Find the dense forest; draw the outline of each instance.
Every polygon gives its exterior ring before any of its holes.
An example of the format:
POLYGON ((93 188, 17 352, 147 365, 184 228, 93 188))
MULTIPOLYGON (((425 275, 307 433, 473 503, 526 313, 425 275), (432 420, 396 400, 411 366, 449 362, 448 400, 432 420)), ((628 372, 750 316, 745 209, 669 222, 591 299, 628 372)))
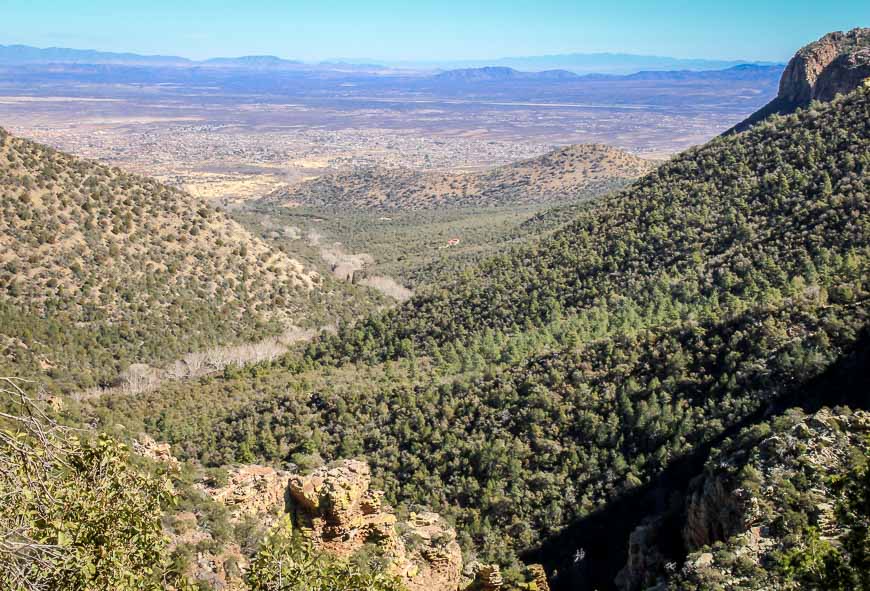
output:
POLYGON ((405 305, 343 328, 276 362, 260 364, 141 395, 113 398, 70 408, 70 419, 97 418, 106 428, 145 429, 174 444, 180 454, 211 466, 254 461, 305 470, 339 458, 366 457, 391 502, 406 506, 425 504, 455 520, 465 554, 506 566, 507 579, 519 571, 518 554, 537 546, 552 533, 650 481, 670 464, 810 381, 850 349, 868 325, 868 193, 870 90, 866 88, 786 117, 775 117, 742 134, 721 138, 679 156, 624 191, 577 210, 575 220, 549 237, 470 267, 456 277, 421 291, 405 305))

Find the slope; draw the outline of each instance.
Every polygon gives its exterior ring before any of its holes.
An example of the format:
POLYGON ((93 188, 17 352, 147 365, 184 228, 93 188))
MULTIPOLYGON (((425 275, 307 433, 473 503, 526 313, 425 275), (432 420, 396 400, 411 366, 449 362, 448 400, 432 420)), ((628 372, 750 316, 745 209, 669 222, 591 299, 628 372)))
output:
POLYGON ((862 89, 821 107, 759 125, 746 133, 719 139, 672 160, 628 189, 579 211, 574 222, 534 247, 518 249, 467 271, 398 308, 319 340, 305 352, 234 375, 205 380, 195 389, 176 385, 143 397, 127 397, 80 411, 106 425, 121 423, 153 431, 207 465, 256 461, 312 467, 341 458, 366 457, 389 501, 406 505, 425 504, 455 520, 464 550, 505 566, 505 578, 511 581, 520 554, 537 548, 544 540, 649 483, 675 463, 801 389, 849 353, 868 323, 868 236, 868 194, 870 89, 862 89))
POLYGON ((599 144, 567 146, 536 158, 496 168, 487 172, 466 174, 415 171, 407 169, 375 168, 331 173, 272 194, 265 201, 325 208, 424 209, 446 206, 488 206, 574 200, 603 193, 618 187, 652 169, 655 164, 615 148, 599 144))
POLYGON ((353 308, 353 289, 337 286, 288 255, 271 249, 221 213, 188 195, 150 180, 64 154, 0 131, 0 340, 0 364, 14 366, 17 374, 43 370, 67 387, 104 383, 130 362, 159 362, 202 347, 255 338, 291 325, 309 325, 327 322, 353 308))
POLYGON ((756 127, 743 135, 718 139, 675 158, 619 194, 607 197, 579 214, 574 222, 534 247, 496 257, 442 285, 423 291, 402 307, 349 329, 324 348, 323 355, 358 359, 389 358, 403 355, 409 347, 427 350, 430 342, 464 341, 488 328, 516 333, 530 325, 539 327, 567 313, 636 308, 652 318, 692 318, 709 309, 738 312, 747 307, 774 304, 805 290, 823 293, 838 305, 857 304, 867 294, 868 210, 868 89, 864 88, 820 108, 756 127))

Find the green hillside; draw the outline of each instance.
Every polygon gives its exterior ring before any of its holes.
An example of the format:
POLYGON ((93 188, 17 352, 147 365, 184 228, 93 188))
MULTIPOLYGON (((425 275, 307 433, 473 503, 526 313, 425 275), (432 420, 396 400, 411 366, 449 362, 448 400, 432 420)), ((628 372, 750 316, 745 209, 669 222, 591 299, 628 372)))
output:
POLYGON ((194 350, 263 338, 290 326, 317 326, 366 311, 373 294, 335 282, 287 253, 270 247, 223 214, 190 195, 148 179, 74 157, 0 131, 0 365, 6 375, 48 376, 59 389, 67 390, 110 383, 129 363, 163 364, 194 350))
POLYGON ((323 358, 373 360, 400 357, 412 348, 420 352, 451 341, 467 341, 487 328, 514 333, 573 313, 636 313, 638 327, 709 317, 723 318, 754 307, 787 306, 790 299, 815 291, 828 297, 832 306, 855 306, 867 296, 868 214, 868 91, 864 89, 834 103, 768 122, 738 137, 720 138, 670 161, 628 189, 580 213, 576 220, 536 247, 495 257, 436 289, 427 290, 397 310, 353 327, 316 351, 323 358))
POLYGON ((213 465, 253 461, 310 467, 339 458, 366 457, 389 500, 409 507, 419 502, 455 519, 466 553, 514 567, 519 555, 579 519, 651 481, 667 467, 787 395, 793 395, 851 349, 868 322, 870 223, 868 212, 870 90, 864 89, 825 105, 766 122, 744 134, 719 139, 674 159, 626 190, 578 212, 575 220, 549 238, 490 260, 420 294, 402 306, 341 330, 280 361, 201 381, 197 388, 176 384, 144 396, 120 398, 75 410, 108 424, 147 429, 177 445, 181 453, 213 465))

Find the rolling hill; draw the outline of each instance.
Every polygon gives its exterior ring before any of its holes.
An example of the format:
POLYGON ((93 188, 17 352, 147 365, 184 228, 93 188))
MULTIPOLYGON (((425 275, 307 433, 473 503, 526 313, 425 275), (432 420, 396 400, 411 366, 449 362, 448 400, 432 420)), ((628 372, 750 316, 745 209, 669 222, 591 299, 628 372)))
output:
POLYGON ((577 200, 600 194, 619 187, 654 168, 655 164, 621 150, 600 144, 566 146, 539 157, 495 168, 486 172, 465 174, 417 171, 405 169, 378 168, 334 172, 274 193, 266 198, 264 202, 325 208, 400 209, 425 209, 448 206, 473 206, 478 207, 577 200))
POLYGON ((67 387, 104 383, 131 362, 153 363, 208 346, 261 338, 292 325, 308 326, 330 322, 353 306, 352 288, 336 284, 283 252, 273 250, 224 215, 188 194, 116 169, 85 161, 0 131, 0 330, 0 365, 15 364, 19 376, 27 369, 46 372, 67 387))

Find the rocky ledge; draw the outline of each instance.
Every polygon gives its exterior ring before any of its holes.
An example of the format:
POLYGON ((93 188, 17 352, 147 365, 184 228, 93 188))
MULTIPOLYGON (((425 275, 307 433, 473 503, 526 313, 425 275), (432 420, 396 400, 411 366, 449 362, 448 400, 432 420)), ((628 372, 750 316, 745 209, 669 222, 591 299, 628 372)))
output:
POLYGON ((456 539, 456 533, 438 514, 429 512, 411 513, 407 520, 400 521, 393 509, 383 502, 383 492, 370 489, 371 475, 367 463, 355 460, 345 460, 329 467, 320 468, 308 475, 293 475, 289 481, 289 508, 295 524, 308 535, 318 548, 339 555, 348 556, 358 551, 366 544, 374 544, 388 561, 391 570, 410 591, 454 591, 461 586, 462 554, 456 539))

